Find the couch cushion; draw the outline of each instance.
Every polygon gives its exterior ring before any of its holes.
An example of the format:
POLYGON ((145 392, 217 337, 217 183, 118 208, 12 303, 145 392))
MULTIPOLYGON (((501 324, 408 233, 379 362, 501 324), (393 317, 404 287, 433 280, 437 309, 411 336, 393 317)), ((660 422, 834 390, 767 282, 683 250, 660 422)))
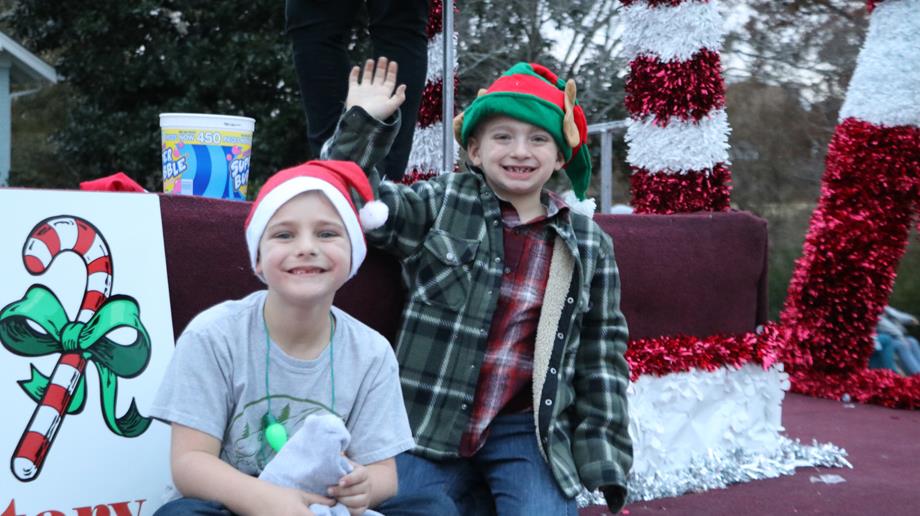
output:
POLYGON ((705 336, 722 333, 746 333, 767 320, 767 222, 747 212, 733 212, 668 215, 599 215, 594 218, 604 230, 613 237, 615 254, 621 277, 622 306, 629 328, 630 340, 678 334, 705 336))
MULTIPOLYGON (((766 320, 766 266, 767 240, 766 221, 745 212, 670 215, 598 215, 595 220, 612 236, 621 276, 623 310, 627 318, 631 340, 681 333, 698 336, 749 331, 766 320)), ((223 300, 240 298, 264 285, 253 275, 248 262, 243 225, 250 203, 160 194, 174 333, 178 335, 195 314, 223 300)), ((372 248, 361 270, 338 294, 335 303, 394 341, 405 296, 396 259, 372 248)))

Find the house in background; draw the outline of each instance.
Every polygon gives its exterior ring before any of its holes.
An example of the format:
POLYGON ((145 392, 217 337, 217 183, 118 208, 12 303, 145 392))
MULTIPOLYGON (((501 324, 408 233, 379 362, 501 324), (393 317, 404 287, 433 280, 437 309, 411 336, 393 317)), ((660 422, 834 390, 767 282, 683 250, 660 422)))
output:
POLYGON ((0 31, 0 187, 8 185, 11 160, 11 100, 16 96, 27 94, 35 91, 45 85, 57 82, 57 75, 54 68, 30 52, 6 35, 0 31))

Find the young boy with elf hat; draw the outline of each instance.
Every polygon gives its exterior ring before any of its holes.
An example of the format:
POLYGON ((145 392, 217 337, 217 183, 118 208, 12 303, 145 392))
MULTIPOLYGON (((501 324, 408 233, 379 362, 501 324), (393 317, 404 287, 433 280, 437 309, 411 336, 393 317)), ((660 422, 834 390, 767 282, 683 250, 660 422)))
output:
POLYGON ((575 82, 562 80, 538 63, 515 63, 454 120, 455 134, 469 157, 468 171, 448 173, 409 186, 381 180, 374 167, 385 155, 400 123, 397 110, 405 91, 396 85, 397 64, 382 59, 352 70, 346 107, 335 134, 324 147, 324 158, 355 160, 368 174, 377 199, 388 206, 390 216, 382 226, 366 234, 369 244, 389 251, 401 260, 408 293, 396 349, 404 398, 418 446, 397 457, 401 496, 428 491, 448 492, 462 514, 577 514, 575 496, 585 488, 602 492, 611 511, 618 512, 625 502, 627 477, 632 461, 626 396, 629 374, 625 358, 627 326, 619 305, 619 278, 610 237, 593 221, 594 201, 585 199, 591 171, 584 114, 577 101, 575 82), (544 187, 552 175, 564 170, 574 190, 560 195, 544 187), (493 500, 468 495, 482 481, 487 484, 493 500))
MULTIPOLYGON (((153 416, 172 425, 171 465, 174 488, 158 514, 313 514, 338 502, 351 514, 359 514, 397 493, 397 473, 394 456, 414 446, 400 391, 396 361, 390 344, 381 335, 333 305, 335 293, 359 268, 367 252, 363 231, 381 225, 386 218, 386 207, 375 200, 365 174, 352 162, 314 161, 275 173, 262 188, 245 223, 246 242, 254 272, 268 287, 239 300, 223 302, 197 315, 183 331, 151 411, 153 416), (345 453, 353 469, 321 493, 275 485, 256 478, 308 416, 332 412, 343 420, 351 439, 345 453), (360 212, 351 200, 353 191, 365 202, 360 212)), ((437 505, 426 506, 423 500, 410 500, 411 506, 441 512, 437 505)), ((426 514, 397 508, 387 514, 426 514)))

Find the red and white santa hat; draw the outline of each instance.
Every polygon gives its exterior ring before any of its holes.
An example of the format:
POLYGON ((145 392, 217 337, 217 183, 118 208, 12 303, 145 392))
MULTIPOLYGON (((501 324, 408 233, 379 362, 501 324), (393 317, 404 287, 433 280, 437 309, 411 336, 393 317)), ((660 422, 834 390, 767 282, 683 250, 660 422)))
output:
POLYGON ((258 258, 259 243, 269 221, 276 211, 289 200, 304 192, 321 191, 331 203, 343 220, 351 245, 351 265, 349 278, 354 276, 366 256, 367 248, 363 232, 378 228, 383 225, 388 216, 388 208, 384 203, 375 200, 372 189, 364 172, 357 164, 347 161, 321 161, 317 160, 279 171, 265 182, 253 204, 245 223, 245 233, 251 264, 254 271, 258 258), (351 199, 351 190, 355 191, 365 203, 359 211, 351 199))

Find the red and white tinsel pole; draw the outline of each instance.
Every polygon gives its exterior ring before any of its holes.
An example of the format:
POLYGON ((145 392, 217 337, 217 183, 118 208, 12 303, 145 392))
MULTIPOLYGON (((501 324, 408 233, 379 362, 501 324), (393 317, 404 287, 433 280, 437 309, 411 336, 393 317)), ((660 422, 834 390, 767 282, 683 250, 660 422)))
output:
POLYGON ((725 110, 724 84, 719 53, 723 37, 723 20, 713 0, 621 0, 624 5, 624 50, 631 63, 626 85, 626 106, 631 118, 625 138, 629 146, 627 158, 631 168, 632 204, 637 213, 670 213, 700 211, 723 211, 729 208, 731 174, 728 165, 728 136, 730 131, 725 110))
POLYGON ((905 378, 887 370, 867 370, 867 363, 874 349, 872 337, 877 320, 892 291, 898 263, 906 248, 911 225, 920 203, 920 21, 920 0, 868 1, 871 20, 839 118, 839 122, 829 146, 819 203, 811 221, 801 258, 797 262, 781 318, 788 345, 786 361, 790 368, 793 391, 837 399, 847 395, 857 401, 912 408, 920 407, 920 377, 905 378))
MULTIPOLYGON (((428 65, 426 83, 422 94, 412 146, 408 160, 406 173, 401 182, 408 184, 433 177, 446 171, 443 166, 444 132, 444 124, 442 110, 444 62, 444 43, 443 18, 444 0, 431 0, 430 5, 429 18, 426 28, 428 38, 428 65)), ((454 58, 450 64, 456 78, 457 61, 454 53, 454 58)), ((455 163, 457 155, 456 147, 452 147, 453 161, 455 163)), ((456 34, 454 33, 450 42, 456 48, 456 34)))

